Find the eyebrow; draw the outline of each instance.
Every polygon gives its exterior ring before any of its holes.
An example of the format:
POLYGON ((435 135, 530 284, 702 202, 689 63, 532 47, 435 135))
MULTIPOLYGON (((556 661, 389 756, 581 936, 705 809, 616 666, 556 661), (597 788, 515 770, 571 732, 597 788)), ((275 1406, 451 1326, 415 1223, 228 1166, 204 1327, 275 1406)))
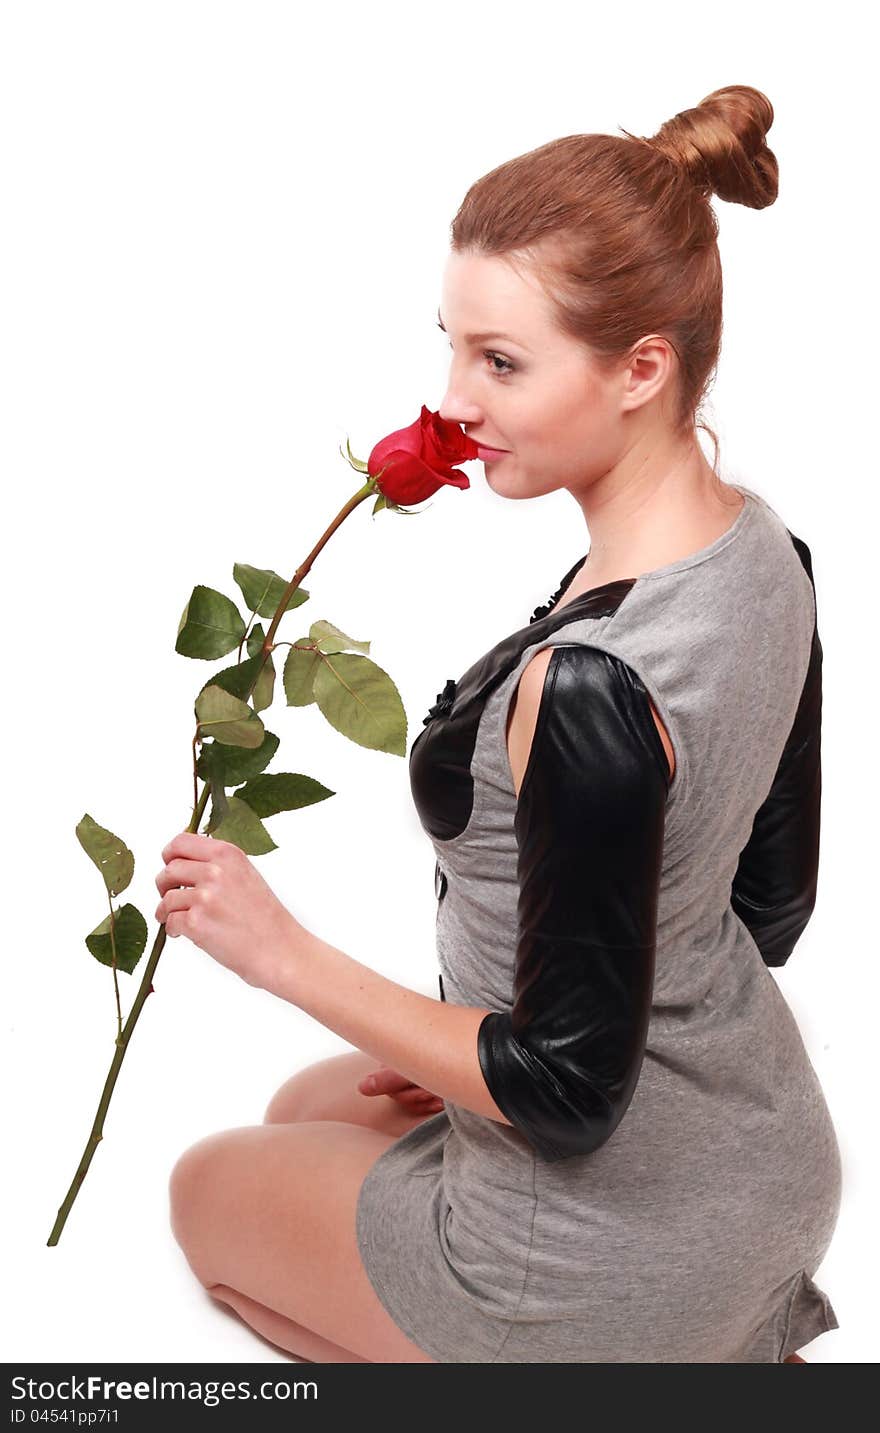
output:
MULTIPOLYGON (((491 339, 499 339, 509 341, 515 343, 524 348, 527 347, 513 336, 499 332, 485 332, 483 333, 473 333, 465 335, 465 342, 474 344, 485 342, 491 339)), ((437 318, 440 328, 445 332, 447 331, 443 323, 439 308, 438 307, 437 318)))

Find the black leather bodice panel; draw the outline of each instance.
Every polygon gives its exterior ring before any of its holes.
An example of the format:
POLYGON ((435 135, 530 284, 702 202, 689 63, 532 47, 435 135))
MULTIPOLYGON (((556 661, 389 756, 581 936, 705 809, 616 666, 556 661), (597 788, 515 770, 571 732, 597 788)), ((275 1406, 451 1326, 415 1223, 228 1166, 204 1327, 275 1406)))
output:
MULTIPOLYGON (((796 715, 769 792, 756 814, 749 840, 741 854, 732 886, 731 905, 752 935, 768 967, 784 966, 815 908, 818 881, 821 799, 822 648, 815 623, 809 664, 796 715)), ((789 533, 795 548, 815 590, 810 550, 802 540, 789 533)))
POLYGON ((615 613, 637 579, 624 579, 586 591, 557 613, 552 608, 585 559, 581 559, 566 577, 547 607, 538 609, 528 625, 506 638, 470 667, 457 682, 451 678, 424 720, 424 728, 410 748, 409 770, 412 795, 423 829, 436 840, 450 840, 463 833, 469 823, 473 807, 473 783, 471 765, 482 711, 490 695, 517 665, 525 648, 577 618, 598 618, 615 613))

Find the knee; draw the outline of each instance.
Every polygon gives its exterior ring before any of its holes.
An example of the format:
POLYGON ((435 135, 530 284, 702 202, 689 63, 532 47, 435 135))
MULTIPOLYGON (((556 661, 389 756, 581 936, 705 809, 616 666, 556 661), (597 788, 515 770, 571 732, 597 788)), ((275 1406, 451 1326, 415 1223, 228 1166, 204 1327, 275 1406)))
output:
POLYGON ((199 1200, 211 1186, 209 1162, 214 1136, 208 1136, 187 1149, 178 1159, 171 1170, 168 1187, 170 1224, 176 1241, 184 1248, 187 1243, 187 1231, 198 1223, 199 1200))
POLYGON ((314 1096, 319 1083, 326 1083, 318 1078, 319 1067, 324 1065, 326 1061, 321 1061, 316 1065, 310 1066, 294 1074, 276 1091, 269 1103, 263 1117, 263 1124, 292 1123, 306 1119, 315 1118, 314 1096))

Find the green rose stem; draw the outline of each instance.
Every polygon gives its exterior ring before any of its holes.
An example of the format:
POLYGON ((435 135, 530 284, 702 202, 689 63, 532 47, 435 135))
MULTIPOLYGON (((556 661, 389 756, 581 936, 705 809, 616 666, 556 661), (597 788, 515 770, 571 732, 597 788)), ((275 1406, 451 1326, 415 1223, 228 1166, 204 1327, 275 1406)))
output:
MULTIPOLYGON (((133 1031, 148 995, 153 992, 152 979, 166 940, 166 930, 164 922, 159 928, 140 986, 125 1025, 116 1038, 116 1048, 104 1086, 93 1125, 80 1162, 65 1198, 59 1209, 47 1246, 57 1245, 68 1216, 91 1163, 95 1151, 103 1136, 103 1127, 114 1088, 133 1031)), ((381 473, 364 484, 343 507, 315 545, 286 588, 264 639, 262 647, 262 660, 244 699, 250 696, 267 657, 272 649, 274 637, 290 596, 299 586, 310 570, 314 561, 332 535, 351 512, 376 491, 376 482, 381 473)), ((186 830, 195 834, 204 813, 210 789, 206 782, 196 803, 191 820, 186 830)), ((115 942, 113 942, 115 979, 115 942)))

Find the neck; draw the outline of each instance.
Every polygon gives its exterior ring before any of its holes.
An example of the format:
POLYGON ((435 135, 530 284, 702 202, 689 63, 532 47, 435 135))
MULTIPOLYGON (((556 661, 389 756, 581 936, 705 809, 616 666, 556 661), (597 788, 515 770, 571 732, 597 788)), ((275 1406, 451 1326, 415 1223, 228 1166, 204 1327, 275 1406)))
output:
POLYGON ((642 440, 633 445, 609 471, 582 490, 572 491, 585 517, 591 540, 584 570, 591 573, 600 568, 633 574, 660 566, 706 544, 701 539, 702 534, 717 527, 718 536, 733 522, 733 515, 742 505, 742 497, 736 490, 718 479, 694 437, 683 447, 670 447, 664 452, 642 440))

